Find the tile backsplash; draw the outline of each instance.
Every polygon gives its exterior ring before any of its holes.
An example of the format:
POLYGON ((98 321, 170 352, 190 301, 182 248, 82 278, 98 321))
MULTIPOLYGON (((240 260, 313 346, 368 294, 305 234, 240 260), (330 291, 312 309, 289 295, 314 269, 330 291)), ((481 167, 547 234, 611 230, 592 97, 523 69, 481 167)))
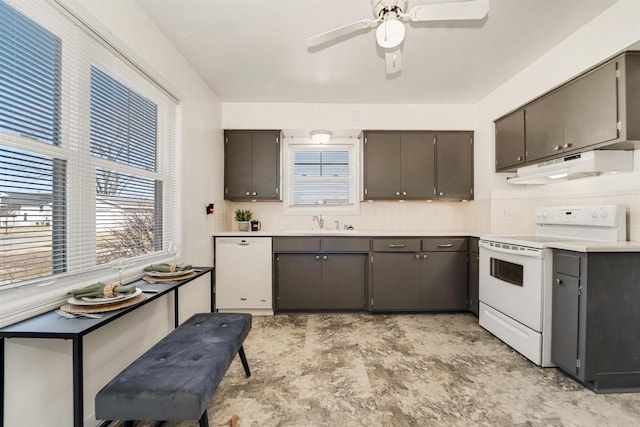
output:
MULTIPOLYGON (((335 228, 335 220, 339 221, 341 228, 345 224, 353 225, 357 230, 411 231, 438 232, 447 231, 479 234, 488 233, 530 233, 534 231, 533 217, 536 208, 542 206, 599 204, 623 204, 627 210, 627 239, 640 241, 640 191, 583 195, 572 197, 561 197, 500 198, 475 200, 467 203, 457 202, 395 202, 391 201, 361 202, 359 215, 341 215, 323 214, 326 228, 335 228)), ((255 218, 261 220, 263 231, 304 230, 313 228, 312 215, 284 215, 282 203, 274 202, 249 203, 245 202, 217 202, 214 231, 237 231, 237 224, 234 219, 234 211, 238 208, 253 210, 255 218)))

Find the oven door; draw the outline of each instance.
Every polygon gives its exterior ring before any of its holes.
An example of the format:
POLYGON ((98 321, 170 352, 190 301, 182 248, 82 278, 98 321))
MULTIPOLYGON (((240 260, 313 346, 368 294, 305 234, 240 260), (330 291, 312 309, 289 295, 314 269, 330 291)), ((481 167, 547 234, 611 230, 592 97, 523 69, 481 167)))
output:
POLYGON ((544 272, 543 263, 546 253, 544 249, 539 249, 502 244, 480 240, 479 300, 485 304, 538 332, 542 332, 543 288, 544 272))

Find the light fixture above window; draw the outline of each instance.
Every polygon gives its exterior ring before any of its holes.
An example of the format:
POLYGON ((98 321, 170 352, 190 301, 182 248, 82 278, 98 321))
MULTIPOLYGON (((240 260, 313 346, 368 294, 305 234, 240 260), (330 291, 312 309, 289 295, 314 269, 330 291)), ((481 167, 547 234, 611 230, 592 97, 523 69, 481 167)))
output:
POLYGON ((315 130, 310 132, 311 139, 312 139, 314 143, 318 144, 322 144, 326 143, 330 140, 332 136, 332 132, 327 130, 315 130))

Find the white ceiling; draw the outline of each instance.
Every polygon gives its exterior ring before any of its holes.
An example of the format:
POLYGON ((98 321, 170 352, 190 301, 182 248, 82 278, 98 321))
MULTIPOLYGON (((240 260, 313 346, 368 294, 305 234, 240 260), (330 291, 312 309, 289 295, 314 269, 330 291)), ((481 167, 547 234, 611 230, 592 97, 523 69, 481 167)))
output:
MULTIPOLYGON (((398 75, 386 76, 383 52, 376 46, 375 31, 363 31, 320 49, 307 50, 306 38, 355 21, 373 17, 369 0, 136 0, 224 102, 368 103, 407 104, 464 104, 477 102, 512 76, 612 5, 618 0, 490 0, 490 12, 483 21, 407 24, 403 52, 403 69, 398 75)), ((409 7, 443 0, 408 0, 409 7)))

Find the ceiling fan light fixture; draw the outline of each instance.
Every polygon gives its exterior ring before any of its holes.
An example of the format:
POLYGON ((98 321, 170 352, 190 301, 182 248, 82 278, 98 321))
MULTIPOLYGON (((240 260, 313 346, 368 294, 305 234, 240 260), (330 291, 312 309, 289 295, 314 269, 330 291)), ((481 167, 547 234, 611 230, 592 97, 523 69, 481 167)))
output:
POLYGON ((378 45, 386 49, 391 49, 400 45, 403 41, 405 34, 405 27, 403 23, 394 17, 395 18, 387 17, 376 30, 376 38, 378 45))
POLYGON ((324 144, 328 142, 331 138, 332 136, 332 132, 327 130, 315 130, 310 132, 310 136, 313 142, 317 144, 324 144))

